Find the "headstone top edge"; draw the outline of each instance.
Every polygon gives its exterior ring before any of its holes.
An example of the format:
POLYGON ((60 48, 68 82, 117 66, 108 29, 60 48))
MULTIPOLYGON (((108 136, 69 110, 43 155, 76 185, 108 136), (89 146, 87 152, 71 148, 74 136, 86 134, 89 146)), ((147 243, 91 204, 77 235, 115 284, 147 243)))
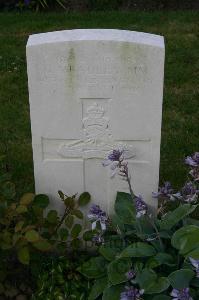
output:
POLYGON ((148 33, 132 31, 125 30, 109 29, 75 29, 73 30, 66 30, 42 33, 30 35, 27 43, 27 47, 35 46, 44 44, 65 42, 86 41, 107 41, 126 42, 154 46, 159 47, 164 49, 164 37, 162 36, 148 33))

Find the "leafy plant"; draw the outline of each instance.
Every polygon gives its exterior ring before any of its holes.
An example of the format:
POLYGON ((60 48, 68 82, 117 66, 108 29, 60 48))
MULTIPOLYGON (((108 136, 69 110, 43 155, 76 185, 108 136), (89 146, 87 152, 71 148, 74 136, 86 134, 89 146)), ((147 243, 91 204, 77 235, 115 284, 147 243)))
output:
MULTIPOLYGON (((191 169, 190 174, 193 178, 194 189, 191 194, 175 193, 175 195, 168 184, 167 188, 159 189, 158 196, 166 196, 171 201, 180 200, 177 208, 165 214, 159 214, 159 217, 152 216, 149 211, 146 204, 141 196, 136 196, 131 185, 127 161, 125 159, 127 152, 123 149, 116 149, 111 152, 103 163, 104 166, 110 165, 114 177, 118 170, 121 177, 127 181, 130 193, 118 192, 115 203, 115 214, 111 219, 99 209, 91 209, 91 222, 98 223, 98 235, 100 238, 97 243, 98 247, 98 256, 84 263, 79 267, 79 271, 88 278, 96 279, 88 299, 93 300, 98 299, 99 295, 104 300, 113 299, 117 300, 150 299, 156 300, 177 299, 185 299, 190 300, 199 298, 199 226, 190 216, 198 207, 198 192, 197 188, 198 182, 198 172, 199 160, 191 169), (99 226, 103 220, 106 227, 99 226)), ((191 158, 196 158, 196 155, 191 158)))
MULTIPOLYGON (((0 177, 0 258, 1 262, 0 267, 0 295, 11 296, 15 296, 20 293, 21 289, 20 287, 21 283, 31 286, 31 267, 37 259, 43 253, 56 253, 60 255, 66 254, 67 251, 76 250, 82 245, 82 238, 80 238, 83 231, 82 222, 84 216, 79 207, 87 205, 90 200, 90 195, 86 192, 77 197, 78 195, 68 196, 59 190, 59 195, 64 207, 64 212, 61 217, 56 210, 47 210, 49 203, 48 195, 28 193, 24 195, 18 200, 16 197, 15 186, 11 181, 11 176, 7 173, 3 173, 0 177)), ((27 289, 23 287, 22 291, 27 289)))
POLYGON ((90 290, 91 286, 91 282, 79 273, 76 269, 79 264, 86 259, 85 255, 76 256, 71 259, 64 256, 56 257, 58 256, 52 256, 47 263, 42 262, 42 269, 37 279, 37 290, 32 298, 34 300, 56 300, 63 300, 67 299, 70 300, 75 299, 80 300, 87 300, 90 290))

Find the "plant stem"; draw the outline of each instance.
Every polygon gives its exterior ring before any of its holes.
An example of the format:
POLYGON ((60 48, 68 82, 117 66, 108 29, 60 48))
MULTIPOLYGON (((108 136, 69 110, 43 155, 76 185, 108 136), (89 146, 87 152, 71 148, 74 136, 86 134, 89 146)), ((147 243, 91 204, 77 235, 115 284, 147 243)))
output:
POLYGON ((52 236, 57 233, 58 229, 60 228, 63 223, 65 219, 68 215, 70 213, 70 209, 69 209, 66 207, 63 215, 60 221, 57 225, 52 234, 52 236))

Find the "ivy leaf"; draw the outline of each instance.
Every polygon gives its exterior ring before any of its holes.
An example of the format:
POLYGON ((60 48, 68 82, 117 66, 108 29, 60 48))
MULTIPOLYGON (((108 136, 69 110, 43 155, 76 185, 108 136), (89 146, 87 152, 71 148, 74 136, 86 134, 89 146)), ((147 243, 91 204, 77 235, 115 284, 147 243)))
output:
POLYGON ((193 278, 195 275, 195 274, 192 270, 188 269, 181 269, 176 271, 175 271, 168 276, 169 281, 173 288, 177 289, 181 289, 186 288, 188 287, 190 282, 193 278))
POLYGON ((49 204, 49 199, 47 195, 43 194, 39 194, 35 196, 33 201, 33 205, 35 205, 43 209, 45 209, 49 204))
POLYGON ((88 204, 90 202, 91 198, 90 194, 87 192, 85 192, 81 194, 78 200, 79 207, 80 206, 84 206, 88 204))
POLYGON ((115 260, 108 265, 108 277, 110 282, 114 285, 119 284, 128 280, 126 274, 131 268, 132 263, 130 258, 120 258, 115 260))
POLYGON ((30 260, 30 256, 28 247, 24 247, 20 248, 17 252, 17 254, 19 261, 23 264, 24 264, 28 265, 30 260))
POLYGON ((32 243, 37 241, 41 238, 40 237, 37 231, 33 230, 30 230, 26 232, 25 236, 26 240, 32 243))
POLYGON ((79 224, 75 224, 72 229, 71 231, 71 235, 73 238, 77 238, 82 229, 82 226, 79 224))
POLYGON ((142 242, 138 242, 130 245, 126 248, 124 249, 120 255, 120 257, 143 257, 152 256, 156 254, 156 250, 150 245, 146 243, 142 242))
POLYGON ((115 211, 117 215, 121 219, 124 224, 134 224, 136 217, 136 215, 134 203, 132 198, 130 194, 122 192, 118 192, 117 195, 115 203, 115 211))
POLYGON ((102 294, 108 283, 107 277, 102 277, 104 278, 97 279, 94 283, 91 290, 88 300, 94 300, 100 296, 102 294))

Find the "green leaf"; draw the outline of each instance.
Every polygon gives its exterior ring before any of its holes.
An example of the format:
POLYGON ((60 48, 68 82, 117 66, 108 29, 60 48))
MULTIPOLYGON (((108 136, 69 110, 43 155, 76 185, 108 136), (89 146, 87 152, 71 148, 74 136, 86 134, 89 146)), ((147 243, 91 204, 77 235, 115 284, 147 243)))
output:
POLYGON ((153 257, 152 257, 147 261, 146 266, 148 268, 154 268, 159 266, 162 265, 174 266, 175 265, 174 262, 173 258, 170 254, 164 253, 158 253, 153 257))
POLYGON ((22 205, 20 205, 16 208, 16 212, 19 214, 22 214, 27 212, 28 211, 26 206, 22 205))
POLYGON ((60 228, 59 233, 61 240, 65 241, 66 240, 67 240, 69 234, 67 229, 65 228, 60 228))
POLYGON ((109 261, 110 261, 114 260, 116 255, 121 252, 120 249, 111 247, 112 246, 105 245, 101 245, 99 249, 99 252, 103 257, 109 261))
POLYGON ((160 229, 163 230, 169 230, 174 226, 181 220, 186 217, 186 216, 190 214, 196 209, 197 205, 185 204, 183 205, 181 205, 173 211, 168 212, 162 219, 160 223, 160 229))
POLYGON ((117 215, 121 219, 124 224, 134 224, 136 217, 136 215, 134 203, 132 198, 130 194, 122 192, 118 192, 117 195, 115 203, 115 211, 117 215))
POLYGON ((185 255, 186 255, 190 252, 198 248, 199 248, 199 227, 192 225, 188 225, 183 227, 178 230, 173 234, 171 242, 173 247, 179 250, 180 250, 180 254, 185 255))
POLYGON ((84 219, 82 218, 84 217, 82 212, 80 210, 74 209, 76 210, 72 210, 71 214, 75 216, 80 219, 84 219))
POLYGON ((39 240, 41 241, 34 242, 33 245, 35 248, 43 252, 44 252, 48 251, 52 249, 52 246, 48 241, 44 240, 39 240))
POLYGON ((23 195, 20 200, 20 204, 26 206, 28 206, 33 200, 35 195, 32 193, 27 193, 23 195))
POLYGON ((88 204, 90 202, 91 198, 90 194, 87 192, 85 192, 81 194, 78 200, 79 207, 80 206, 84 206, 88 204))
POLYGON ((93 235, 94 237, 94 232, 91 230, 87 231, 85 231, 83 235, 83 239, 86 241, 92 241, 93 235))
POLYGON ((79 272, 89 278, 97 278, 104 277, 106 274, 107 262, 104 258, 100 256, 101 257, 96 257, 92 258, 86 262, 81 266, 78 269, 79 272))
POLYGON ((65 220, 65 224, 70 230, 72 226, 74 221, 74 217, 72 215, 68 215, 66 219, 65 220))
POLYGON ((49 204, 49 199, 47 195, 43 194, 39 194, 35 196, 33 201, 33 205, 35 205, 43 209, 45 209, 49 204))
POLYGON ((40 237, 37 231, 33 230, 30 230, 26 232, 25 236, 26 240, 32 243, 37 241, 41 238, 40 237))
POLYGON ((132 264, 131 259, 129 258, 120 258, 115 260, 108 265, 108 277, 110 282, 114 285, 119 284, 128 280, 126 274, 131 268, 132 264))
POLYGON ((120 295, 125 289, 124 285, 121 284, 119 285, 108 287, 105 289, 103 295, 102 300, 116 300, 120 299, 120 295))
POLYGON ((71 231, 71 235, 73 238, 77 238, 82 229, 82 226, 79 224, 75 224, 72 229, 71 231))
POLYGON ((1 187, 1 192, 6 199, 10 200, 14 198, 16 194, 15 187, 14 183, 13 183, 9 181, 5 182, 1 187))
POLYGON ((163 277, 158 277, 157 275, 153 270, 149 269, 144 269, 137 275, 136 279, 141 288, 144 289, 145 293, 148 294, 160 293, 167 289, 168 288, 170 284, 167 278, 163 277))
POLYGON ((124 249, 120 255, 120 257, 143 257, 152 256, 156 254, 156 250, 150 245, 149 245, 146 243, 141 242, 137 242, 130 245, 125 249, 124 249))
POLYGON ((17 255, 19 260, 22 264, 26 264, 28 265, 30 260, 30 256, 28 247, 22 247, 24 248, 20 248, 17 252, 17 255))
POLYGON ((58 216, 57 211, 53 210, 50 210, 47 215, 47 221, 51 224, 57 224, 58 218, 58 216))
POLYGON ((100 296, 103 292, 106 287, 108 282, 107 277, 102 277, 104 278, 100 278, 95 281, 93 285, 90 293, 89 296, 88 300, 94 300, 100 296))
POLYGON ((175 271, 168 276, 169 281, 173 288, 177 289, 181 289, 189 287, 189 284, 191 280, 192 280, 195 275, 195 274, 192 270, 188 269, 181 269, 176 271, 175 271))

